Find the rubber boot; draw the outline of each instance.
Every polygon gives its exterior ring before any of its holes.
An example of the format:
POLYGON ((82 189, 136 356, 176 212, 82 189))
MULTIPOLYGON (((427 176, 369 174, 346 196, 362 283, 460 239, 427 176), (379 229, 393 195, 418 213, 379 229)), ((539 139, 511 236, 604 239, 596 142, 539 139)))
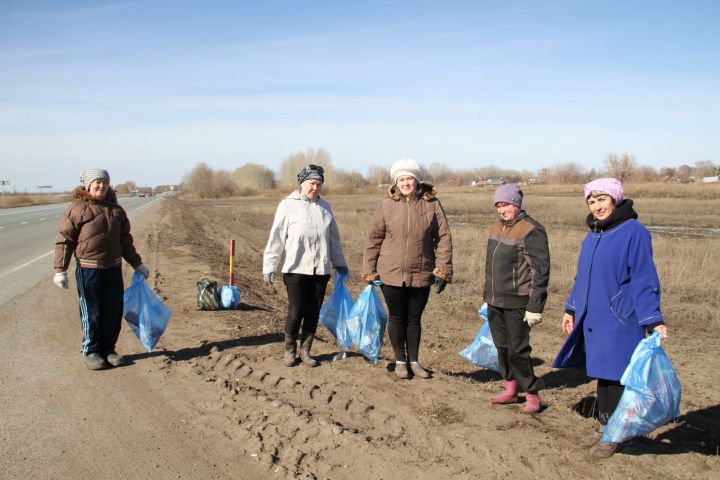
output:
POLYGON ((538 393, 526 392, 525 396, 526 398, 526 404, 524 408, 524 412, 528 414, 534 414, 539 412, 541 408, 540 398, 538 393))
POLYGON ((412 361, 414 362, 410 362, 410 369, 415 377, 426 379, 429 379, 431 376, 429 372, 417 361, 412 361))
POLYGON ((516 380, 505 381, 505 386, 504 391, 497 395, 491 398, 490 401, 493 404, 505 404, 516 403, 518 400, 518 385, 516 380))
POLYGON ((396 375, 399 379, 407 379, 409 378, 409 374, 407 364, 405 361, 396 361, 395 365, 395 369, 394 371, 396 375))
POLYGON ((295 365, 296 357, 297 345, 297 341, 292 336, 285 334, 285 350, 283 358, 283 365, 287 367, 291 367, 295 365))
POLYGON ((578 443, 580 447, 585 448, 590 448, 597 444, 600 440, 602 436, 602 432, 598 431, 594 431, 580 439, 578 443))
POLYGON ((614 454, 618 450, 619 444, 612 442, 598 442, 589 450, 589 454, 593 457, 600 459, 608 458, 614 454))
POLYGON ((315 333, 307 333, 303 332, 300 350, 300 358, 302 362, 306 365, 310 367, 317 367, 319 364, 319 362, 310 356, 310 350, 314 339, 315 333))

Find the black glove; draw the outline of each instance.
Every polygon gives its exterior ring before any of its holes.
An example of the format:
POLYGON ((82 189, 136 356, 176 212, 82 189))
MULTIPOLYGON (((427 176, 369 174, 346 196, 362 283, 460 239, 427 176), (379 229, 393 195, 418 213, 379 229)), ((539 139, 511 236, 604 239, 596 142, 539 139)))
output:
POLYGON ((435 289, 437 294, 440 294, 445 288, 448 282, 438 277, 435 277, 435 289))

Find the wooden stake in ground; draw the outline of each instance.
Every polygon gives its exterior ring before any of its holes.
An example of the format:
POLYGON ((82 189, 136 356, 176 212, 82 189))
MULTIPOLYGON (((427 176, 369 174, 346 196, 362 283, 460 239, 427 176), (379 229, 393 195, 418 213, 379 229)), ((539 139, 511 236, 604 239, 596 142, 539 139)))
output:
POLYGON ((234 286, 234 269, 235 247, 235 240, 231 238, 230 242, 230 246, 229 267, 229 281, 228 286, 234 286))

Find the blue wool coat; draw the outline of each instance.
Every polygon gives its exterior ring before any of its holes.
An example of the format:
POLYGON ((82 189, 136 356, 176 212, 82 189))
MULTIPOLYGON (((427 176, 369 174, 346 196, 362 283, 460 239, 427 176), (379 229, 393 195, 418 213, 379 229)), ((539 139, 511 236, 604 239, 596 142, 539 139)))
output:
POLYGON ((645 326, 663 322, 660 306, 660 286, 652 255, 651 236, 645 227, 636 220, 631 218, 600 232, 589 232, 582 244, 574 286, 566 304, 566 309, 575 313, 575 325, 552 365, 555 369, 585 365, 589 377, 612 380, 620 380, 638 343, 645 337, 645 326))

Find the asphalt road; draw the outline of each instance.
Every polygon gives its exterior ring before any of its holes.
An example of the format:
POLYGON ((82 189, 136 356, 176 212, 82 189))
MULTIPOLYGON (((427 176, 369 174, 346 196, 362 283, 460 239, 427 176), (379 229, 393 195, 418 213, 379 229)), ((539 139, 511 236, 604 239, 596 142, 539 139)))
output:
MULTIPOLYGON (((42 280, 53 276, 53 267, 54 240, 57 232, 59 219, 68 203, 26 207, 0 209, 0 287, 0 307, 15 297, 38 284, 42 280)), ((121 198, 120 202, 132 220, 134 214, 139 213, 157 199, 157 197, 136 198, 121 198)))
MULTIPOLYGON (((249 479, 269 478, 245 457, 239 458, 234 449, 224 446, 223 454, 215 447, 224 441, 223 433, 208 429, 191 402, 177 399, 186 398, 185 391, 197 391, 195 373, 188 377, 176 376, 169 382, 161 353, 145 353, 130 329, 124 326, 117 348, 130 361, 126 367, 97 371, 87 369, 80 353, 82 331, 79 320, 77 291, 71 278, 69 291, 56 288, 52 282, 52 250, 58 216, 62 214, 64 204, 0 212, 2 265, 0 315, 0 479, 44 480, 49 479, 93 480, 100 479, 249 479)), ((150 269, 154 271, 153 250, 146 243, 146 231, 160 218, 161 204, 150 198, 122 201, 132 220, 136 246, 150 269)), ((201 394, 201 403, 211 405, 216 394, 214 387, 201 394)))

